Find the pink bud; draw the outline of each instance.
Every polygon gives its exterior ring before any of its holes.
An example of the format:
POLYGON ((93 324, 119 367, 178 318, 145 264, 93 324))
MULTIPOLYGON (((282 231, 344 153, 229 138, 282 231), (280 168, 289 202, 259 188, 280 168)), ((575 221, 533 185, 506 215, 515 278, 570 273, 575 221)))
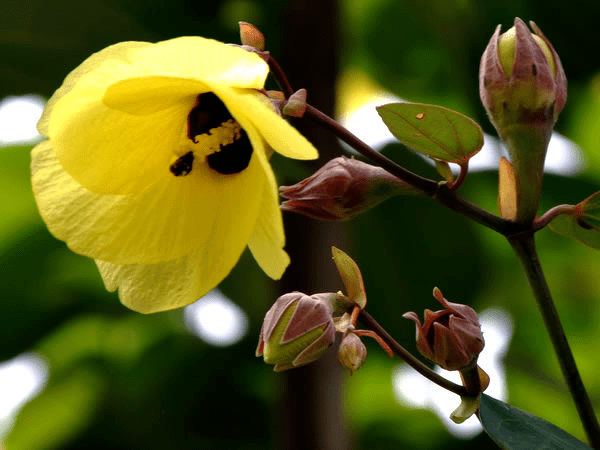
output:
POLYGON ((445 309, 433 312, 425 309, 425 318, 423 326, 415 312, 406 312, 403 317, 413 320, 416 325, 416 334, 417 348, 423 356, 447 370, 459 370, 471 367, 476 363, 479 353, 484 349, 484 341, 476 312, 470 306, 448 302, 443 296, 439 288, 434 288, 434 297, 443 305, 445 309))
POLYGON ((266 363, 275 365, 274 370, 280 371, 304 365, 317 360, 333 344, 335 337, 335 328, 330 300, 338 294, 317 294, 310 296, 297 292, 292 292, 279 297, 265 316, 260 335, 256 356, 263 356, 266 363))
POLYGON ((492 37, 482 57, 480 67, 480 96, 491 120, 502 136, 504 127, 516 122, 529 123, 534 122, 552 128, 558 115, 566 103, 567 80, 560 59, 550 42, 532 21, 533 34, 521 19, 515 18, 514 27, 501 35, 499 25, 492 37))
POLYGON ((498 26, 481 58, 479 78, 480 96, 489 118, 509 152, 514 171, 516 200, 514 220, 525 223, 533 221, 536 215, 541 195, 544 165, 547 149, 553 129, 559 114, 565 105, 567 96, 567 80, 559 57, 549 41, 534 23, 530 22, 534 34, 521 19, 516 18, 513 27, 501 35, 498 26))
POLYGON ((399 194, 419 194, 418 190, 398 179, 382 168, 370 165, 355 159, 342 156, 332 159, 311 176, 292 186, 281 186, 280 191, 282 196, 288 200, 284 201, 281 206, 282 210, 297 212, 320 220, 347 220, 375 206, 386 199, 399 194))

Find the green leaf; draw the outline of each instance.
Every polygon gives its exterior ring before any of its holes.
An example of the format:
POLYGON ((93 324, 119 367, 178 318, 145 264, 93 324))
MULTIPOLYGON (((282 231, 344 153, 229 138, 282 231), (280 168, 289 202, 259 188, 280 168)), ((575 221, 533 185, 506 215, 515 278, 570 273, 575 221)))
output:
MULTIPOLYGON (((565 237, 573 239, 592 248, 600 250, 600 230, 593 227, 591 228, 583 227, 576 217, 565 215, 561 215, 557 217, 550 223, 549 228, 555 232, 565 237)), ((586 217, 585 223, 587 223, 587 219, 586 217)))
POLYGON ((84 431, 97 411, 103 400, 102 396, 106 383, 103 375, 91 367, 80 367, 64 379, 55 380, 51 379, 50 383, 42 393, 25 405, 18 415, 11 433, 6 437, 5 444, 7 449, 22 450, 37 449, 41 450, 62 448, 79 434, 84 431))
POLYGON ((480 420, 486 432, 501 448, 509 450, 534 450, 539 449, 550 450, 554 449, 559 450, 591 450, 588 446, 563 430, 545 420, 486 395, 482 393, 480 401, 480 420))
POLYGON ((440 106, 414 103, 393 103, 377 107, 377 111, 388 128, 395 137, 407 146, 434 159, 463 165, 483 147, 483 133, 479 125, 471 119, 460 113, 440 106))
POLYGON ((581 219, 588 225, 592 226, 597 229, 600 229, 600 192, 596 192, 590 196, 580 203, 581 211, 582 212, 581 219))

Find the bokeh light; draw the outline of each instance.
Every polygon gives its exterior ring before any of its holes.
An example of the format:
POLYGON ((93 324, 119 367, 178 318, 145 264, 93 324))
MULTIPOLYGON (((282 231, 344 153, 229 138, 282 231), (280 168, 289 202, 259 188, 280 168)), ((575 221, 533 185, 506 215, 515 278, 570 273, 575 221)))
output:
POLYGON ((48 379, 49 373, 49 369, 45 360, 38 355, 30 353, 25 353, 0 364, 0 438, 9 432, 16 417, 20 409, 30 400, 42 391, 48 379))
POLYGON ((45 102, 40 97, 31 95, 25 96, 9 96, 0 101, 0 146, 4 146, 31 142, 41 138, 36 129, 36 125, 40 117, 45 106, 45 102))
POLYGON ((233 345, 241 340, 246 334, 248 330, 248 318, 244 311, 223 294, 219 290, 215 289, 194 303, 188 306, 184 310, 184 316, 185 322, 189 330, 207 343, 212 345, 221 347, 233 345))

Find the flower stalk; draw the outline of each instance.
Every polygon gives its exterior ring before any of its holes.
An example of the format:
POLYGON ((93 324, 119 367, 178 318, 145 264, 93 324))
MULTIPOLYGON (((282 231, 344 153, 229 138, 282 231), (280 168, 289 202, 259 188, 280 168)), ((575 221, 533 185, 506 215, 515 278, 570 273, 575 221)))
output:
POLYGON ((419 360, 395 340, 366 310, 361 310, 360 317, 361 322, 378 335, 386 342, 395 354, 401 358, 414 369, 429 380, 450 391, 462 397, 467 397, 471 396, 468 390, 463 386, 456 384, 436 373, 430 368, 419 360))

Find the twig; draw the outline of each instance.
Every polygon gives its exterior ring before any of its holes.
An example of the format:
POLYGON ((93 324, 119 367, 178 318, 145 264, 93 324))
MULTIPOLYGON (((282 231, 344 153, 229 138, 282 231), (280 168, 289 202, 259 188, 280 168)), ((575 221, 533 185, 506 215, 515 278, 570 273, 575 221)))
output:
POLYGON ((562 205, 558 205, 552 208, 545 213, 534 221, 534 231, 538 231, 548 225, 552 220, 560 215, 566 214, 571 215, 577 210, 577 205, 570 205, 564 204, 562 205))
POLYGON ((436 373, 430 368, 416 358, 395 340, 366 310, 361 310, 360 320, 363 324, 376 333, 386 342, 396 355, 400 357, 421 374, 433 382, 446 389, 460 396, 471 396, 466 388, 450 381, 436 373))

